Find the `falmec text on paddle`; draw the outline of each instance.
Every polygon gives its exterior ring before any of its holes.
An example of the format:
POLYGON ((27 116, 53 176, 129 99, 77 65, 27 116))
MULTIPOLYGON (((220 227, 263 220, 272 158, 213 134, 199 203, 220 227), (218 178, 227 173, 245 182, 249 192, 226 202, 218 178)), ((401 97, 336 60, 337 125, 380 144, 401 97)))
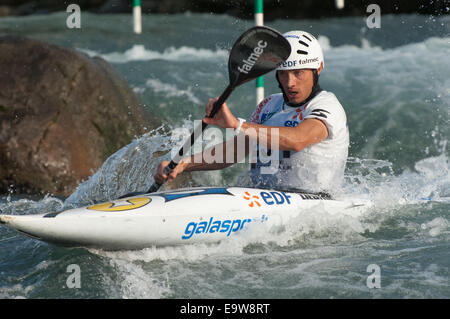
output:
POLYGON ((267 42, 262 40, 258 41, 258 46, 254 48, 253 52, 252 52, 248 58, 243 60, 243 64, 242 67, 237 67, 238 71, 242 73, 248 74, 248 73, 253 67, 262 53, 264 52, 264 48, 267 46, 267 42))

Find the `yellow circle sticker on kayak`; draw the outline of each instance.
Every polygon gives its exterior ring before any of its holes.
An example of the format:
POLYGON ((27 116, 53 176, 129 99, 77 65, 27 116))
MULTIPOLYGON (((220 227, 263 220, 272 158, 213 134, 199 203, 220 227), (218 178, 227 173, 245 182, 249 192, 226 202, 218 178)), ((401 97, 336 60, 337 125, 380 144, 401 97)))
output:
POLYGON ((151 202, 151 198, 143 197, 139 197, 137 198, 133 198, 125 200, 118 200, 118 201, 102 203, 87 207, 87 209, 99 211, 111 212, 120 211, 124 211, 139 208, 146 205, 151 202))

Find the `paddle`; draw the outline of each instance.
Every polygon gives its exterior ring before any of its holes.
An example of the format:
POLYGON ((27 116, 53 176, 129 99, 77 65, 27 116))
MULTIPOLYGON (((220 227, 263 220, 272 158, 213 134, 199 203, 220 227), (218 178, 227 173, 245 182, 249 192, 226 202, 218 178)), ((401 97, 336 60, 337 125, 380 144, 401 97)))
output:
MULTIPOLYGON (((289 43, 280 33, 273 29, 261 26, 257 26, 245 31, 236 41, 231 50, 228 63, 229 79, 229 84, 214 104, 209 117, 213 118, 236 87, 244 83, 254 79, 275 69, 278 65, 286 60, 290 54, 291 48, 289 43)), ((165 168, 164 172, 168 175, 177 166, 179 161, 183 156, 185 151, 190 149, 199 135, 198 126, 194 131, 190 137, 179 151, 176 157, 165 168)), ((162 184, 155 182, 146 193, 156 192, 162 184)), ((208 125, 202 121, 201 132, 205 130, 208 125)), ((129 194, 122 197, 131 195, 129 194)))

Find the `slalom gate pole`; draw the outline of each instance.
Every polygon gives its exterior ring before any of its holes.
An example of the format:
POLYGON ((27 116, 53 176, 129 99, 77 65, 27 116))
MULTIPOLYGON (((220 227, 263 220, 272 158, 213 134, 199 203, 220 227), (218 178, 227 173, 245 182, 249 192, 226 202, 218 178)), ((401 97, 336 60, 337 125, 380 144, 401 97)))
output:
POLYGON ((141 5, 141 1, 139 0, 133 0, 133 17, 134 33, 139 34, 141 34, 142 30, 142 20, 141 5))
MULTIPOLYGON (((263 9, 263 0, 255 0, 254 5, 254 9, 255 25, 258 26, 263 26, 264 22, 263 9)), ((261 76, 256 79, 256 105, 257 105, 263 100, 264 96, 264 78, 265 77, 261 76)))

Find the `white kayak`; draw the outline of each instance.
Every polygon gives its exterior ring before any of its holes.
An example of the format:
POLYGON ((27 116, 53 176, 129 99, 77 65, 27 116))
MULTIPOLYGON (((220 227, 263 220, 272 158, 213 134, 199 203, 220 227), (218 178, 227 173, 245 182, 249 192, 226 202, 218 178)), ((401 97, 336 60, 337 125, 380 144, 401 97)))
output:
POLYGON ((110 250, 139 249, 155 246, 177 245, 202 242, 207 243, 217 242, 264 224, 258 231, 269 232, 272 226, 284 225, 304 211, 316 208, 331 214, 344 214, 358 217, 371 203, 364 201, 335 200, 322 194, 297 193, 253 188, 231 187, 204 187, 137 195, 99 204, 52 213, 33 215, 0 215, 0 222, 5 225, 27 235, 40 240, 64 246, 92 247, 110 250))

